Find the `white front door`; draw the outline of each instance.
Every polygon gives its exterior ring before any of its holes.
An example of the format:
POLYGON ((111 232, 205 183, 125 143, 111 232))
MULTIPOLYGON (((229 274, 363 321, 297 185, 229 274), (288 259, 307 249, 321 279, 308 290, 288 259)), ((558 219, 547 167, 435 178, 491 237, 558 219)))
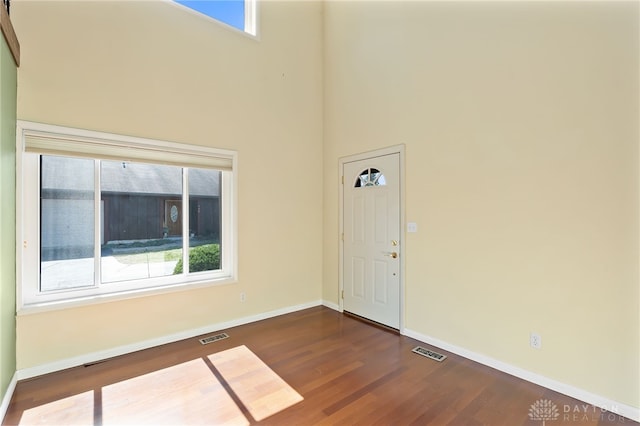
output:
POLYGON ((343 310, 358 315, 396 329, 400 328, 400 154, 395 153, 367 159, 344 163, 343 216, 344 239, 343 254, 343 310))

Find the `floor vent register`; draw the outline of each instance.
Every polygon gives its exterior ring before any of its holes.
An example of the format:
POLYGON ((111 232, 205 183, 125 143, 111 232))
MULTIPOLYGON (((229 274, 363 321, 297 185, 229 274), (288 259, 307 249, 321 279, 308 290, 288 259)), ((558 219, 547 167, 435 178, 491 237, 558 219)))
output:
POLYGON ((202 345, 204 345, 218 341, 230 337, 225 333, 221 333, 214 335, 210 336, 200 339, 199 340, 202 345))
POLYGON ((418 346, 411 350, 415 353, 434 360, 440 362, 441 362, 448 357, 447 356, 427 349, 423 347, 419 346, 418 346))

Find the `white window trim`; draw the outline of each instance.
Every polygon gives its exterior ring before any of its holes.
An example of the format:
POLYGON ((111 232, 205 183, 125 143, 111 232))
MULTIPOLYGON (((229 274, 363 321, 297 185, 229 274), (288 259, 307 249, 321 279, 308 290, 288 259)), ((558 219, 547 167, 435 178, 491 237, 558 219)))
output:
POLYGON ((257 30, 258 30, 257 21, 258 14, 257 13, 257 0, 245 0, 245 24, 244 22, 245 30, 244 28, 245 33, 249 34, 256 38, 258 37, 257 30))
MULTIPOLYGON (((16 306, 19 315, 133 298, 219 285, 236 283, 238 275, 237 216, 237 152, 235 151, 113 134, 26 121, 18 120, 16 135, 16 240, 16 306), (224 273, 194 273, 179 282, 166 277, 146 279, 157 286, 148 288, 131 288, 116 292, 82 295, 82 290, 72 290, 74 297, 58 300, 48 300, 41 302, 26 299, 28 286, 37 290, 39 285, 40 255, 39 229, 40 223, 39 208, 27 208, 34 182, 29 176, 25 176, 25 142, 28 137, 39 136, 45 134, 53 139, 112 144, 122 147, 131 146, 141 149, 147 148, 153 151, 157 163, 157 151, 166 151, 168 156, 180 150, 199 156, 230 160, 231 171, 224 172, 221 191, 225 194, 222 199, 221 213, 224 219, 221 231, 221 244, 223 252, 221 269, 224 273), (38 271, 34 282, 33 270, 38 271)), ((187 257, 188 253, 183 253, 183 260, 187 257)), ((34 185, 39 188, 38 178, 34 185)), ((190 167, 188 163, 183 167, 190 167)))

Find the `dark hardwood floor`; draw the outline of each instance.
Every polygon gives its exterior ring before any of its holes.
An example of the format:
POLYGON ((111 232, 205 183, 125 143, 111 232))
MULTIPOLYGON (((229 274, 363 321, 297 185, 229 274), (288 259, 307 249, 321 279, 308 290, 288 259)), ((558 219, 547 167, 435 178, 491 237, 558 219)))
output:
MULTIPOLYGON (((282 316, 225 330, 230 337, 204 346, 194 338, 19 382, 2 425, 49 424, 201 424, 320 425, 541 425, 570 425, 639 424, 627 419, 436 348, 429 348, 449 356, 441 363, 412 353, 411 349, 422 343, 341 314, 325 307, 317 307, 282 316), (267 366, 305 399, 257 422, 252 414, 251 405, 238 389, 237 380, 251 383, 254 378, 248 370, 260 370, 268 376, 267 366), (244 345, 248 350, 245 354, 251 363, 251 352, 267 365, 248 368, 239 360, 237 371, 220 374, 211 355, 244 345), (548 403, 534 420, 530 418, 530 408, 537 403, 548 403)), ((271 394, 272 400, 256 402, 269 409, 283 395, 277 384, 244 391, 271 394)))

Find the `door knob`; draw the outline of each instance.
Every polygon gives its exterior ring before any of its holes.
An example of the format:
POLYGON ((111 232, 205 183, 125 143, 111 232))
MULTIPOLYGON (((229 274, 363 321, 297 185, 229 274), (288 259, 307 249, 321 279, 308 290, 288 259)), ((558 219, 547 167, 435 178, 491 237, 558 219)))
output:
POLYGON ((398 257, 397 252, 389 252, 384 254, 386 256, 388 256, 394 258, 394 259, 398 257))

